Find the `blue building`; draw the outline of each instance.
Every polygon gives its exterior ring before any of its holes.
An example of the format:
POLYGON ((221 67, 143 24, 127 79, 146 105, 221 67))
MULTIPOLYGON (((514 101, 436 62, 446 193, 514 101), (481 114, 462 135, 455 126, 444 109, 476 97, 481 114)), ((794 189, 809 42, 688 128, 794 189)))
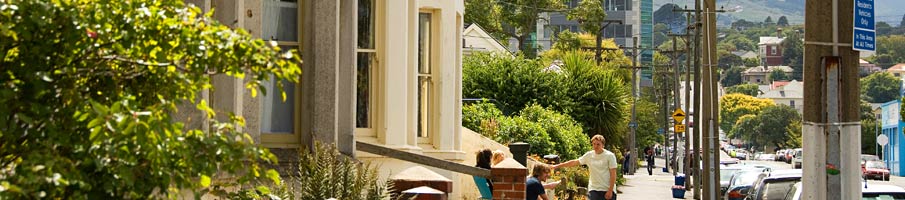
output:
POLYGON ((901 148, 905 143, 905 138, 903 134, 903 128, 905 128, 905 124, 900 117, 899 111, 901 104, 901 100, 896 100, 885 103, 881 105, 881 133, 889 138, 889 143, 882 148, 882 158, 887 164, 892 175, 901 176, 905 176, 905 170, 901 169, 905 166, 905 160, 901 155, 905 154, 905 148, 901 148))

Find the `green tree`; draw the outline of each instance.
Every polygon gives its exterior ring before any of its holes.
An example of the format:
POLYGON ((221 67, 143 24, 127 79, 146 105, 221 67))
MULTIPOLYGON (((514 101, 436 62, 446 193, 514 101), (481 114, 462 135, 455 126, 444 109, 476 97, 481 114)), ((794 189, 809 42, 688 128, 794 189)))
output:
POLYGON ((551 137, 551 141, 557 144, 554 148, 552 154, 556 154, 565 160, 576 159, 592 148, 587 141, 588 136, 583 131, 582 127, 571 117, 548 108, 544 108, 536 104, 525 108, 519 112, 519 116, 536 123, 543 127, 547 133, 551 137))
POLYGON ((876 119, 875 114, 869 103, 865 101, 861 101, 860 107, 861 115, 861 151, 865 154, 875 154, 878 144, 877 146, 876 140, 878 128, 880 122, 876 119))
POLYGON ((549 73, 544 71, 545 67, 533 60, 501 54, 493 54, 479 53, 463 58, 462 94, 464 98, 482 98, 493 99, 499 102, 501 110, 505 113, 514 113, 532 103, 537 103, 543 106, 560 108, 569 100, 564 86, 556 73, 549 73))
MULTIPOLYGON (((643 99, 638 99, 636 105, 636 119, 638 123, 638 127, 636 129, 636 141, 639 147, 647 147, 652 146, 657 143, 661 143, 663 140, 663 135, 658 134, 657 131, 662 123, 658 122, 658 118, 661 118, 659 114, 661 109, 653 102, 643 99)), ((628 117, 626 122, 628 122, 629 118, 628 117)))
POLYGON ((772 24, 773 24, 773 21, 771 16, 769 16, 764 20, 764 24, 769 24, 767 25, 772 24))
POLYGON ((887 36, 883 36, 877 37, 877 51, 875 56, 888 56, 887 60, 883 60, 877 59, 877 64, 887 68, 898 63, 905 63, 905 35, 891 35, 887 36))
POLYGON ((533 58, 537 55, 535 41, 532 41, 540 14, 546 12, 560 12, 565 6, 561 0, 501 0, 497 1, 477 0, 467 0, 465 3, 465 13, 480 13, 466 15, 465 23, 479 23, 487 32, 496 37, 504 37, 496 39, 500 41, 508 40, 508 38, 515 38, 518 42, 520 51, 528 58, 533 58))
POLYGON ((620 148, 623 136, 619 134, 620 127, 625 127, 622 123, 625 116, 624 109, 628 105, 629 93, 620 73, 616 70, 598 68, 591 57, 584 56, 578 53, 570 53, 562 56, 563 66, 562 77, 567 88, 568 96, 574 104, 568 113, 583 124, 589 135, 599 134, 608 138, 607 146, 620 148))
POLYGON ((769 76, 769 80, 775 81, 790 80, 790 77, 784 71, 780 70, 774 70, 767 76, 769 76))
POLYGON ((719 102, 720 114, 720 128, 725 131, 732 131, 735 124, 740 117, 746 115, 756 115, 766 107, 774 105, 773 101, 769 99, 760 99, 750 96, 742 94, 728 94, 721 97, 719 102))
POLYGON ((604 25, 604 21, 606 18, 606 13, 604 9, 603 1, 595 0, 581 0, 578 6, 567 13, 567 19, 576 21, 579 23, 579 27, 586 33, 590 33, 591 35, 598 36, 600 32, 604 25))
POLYGON ((781 16, 777 21, 777 25, 782 27, 787 26, 789 25, 788 18, 787 20, 786 16, 781 16))
POLYGON ((790 66, 793 70, 792 74, 789 78, 793 80, 803 80, 803 58, 804 48, 803 43, 799 34, 797 33, 786 34, 786 37, 783 41, 782 46, 783 60, 786 65, 790 66))
MULTIPOLYGON (((258 145, 243 130, 244 118, 234 115, 218 118, 207 102, 199 97, 202 90, 214 89, 209 75, 220 74, 247 81, 246 85, 252 96, 256 95, 261 82, 274 78, 296 82, 301 71, 297 64, 301 62, 294 49, 281 53, 279 49, 241 30, 233 30, 211 18, 211 13, 202 14, 199 8, 185 5, 179 0, 125 1, 121 0, 103 1, 90 0, 74 1, 19 0, 0 2, 0 65, 2 70, 0 96, 0 143, 0 199, 70 198, 75 199, 126 199, 175 197, 188 189, 199 195, 206 193, 229 195, 239 193, 267 195, 267 188, 260 187, 250 193, 243 185, 267 176, 275 184, 281 184, 279 176, 274 170, 264 170, 264 163, 276 163, 276 157, 258 145), (210 127, 208 131, 189 127, 175 118, 174 112, 198 112, 210 119, 228 119, 203 125, 210 127), (227 187, 241 189, 230 193, 222 189, 227 187), (230 178, 229 182, 211 182, 220 178, 230 178)), ((280 91, 265 91, 284 96, 280 91)))
POLYGON ((669 40, 667 33, 669 29, 666 24, 661 23, 657 23, 654 27, 654 31, 653 36, 654 42, 653 46, 655 46, 659 47, 663 44, 669 40))
POLYGON ((863 100, 873 103, 883 103, 894 100, 899 97, 899 91, 902 83, 900 79, 896 78, 887 72, 882 72, 880 73, 875 73, 868 76, 860 81, 861 96, 863 100))
MULTIPOLYGON (((771 145, 780 148, 786 148, 787 141, 794 139, 789 131, 789 126, 794 122, 801 122, 801 117, 795 109, 786 105, 778 104, 780 105, 772 105, 765 107, 757 116, 758 128, 758 134, 761 134, 760 145, 771 145)), ((800 136, 798 139, 800 142, 800 136)))
POLYGON ((729 133, 728 131, 727 137, 731 139, 742 139, 752 143, 758 143, 761 138, 759 137, 760 135, 757 129, 759 122, 756 121, 757 116, 753 114, 748 114, 740 117, 738 119, 729 133))
POLYGON ((744 94, 750 96, 757 96, 760 92, 757 84, 753 84, 747 83, 749 84, 742 84, 733 86, 726 88, 726 93, 729 94, 735 93, 744 94))
POLYGON ((727 70, 724 70, 722 77, 720 81, 721 85, 724 87, 731 87, 742 83, 742 78, 741 74, 747 69, 746 67, 738 66, 734 67, 732 67, 727 70))
POLYGON ((578 34, 573 32, 566 30, 559 33, 556 41, 553 45, 552 49, 555 49, 559 51, 568 51, 579 50, 583 46, 582 41, 578 34))

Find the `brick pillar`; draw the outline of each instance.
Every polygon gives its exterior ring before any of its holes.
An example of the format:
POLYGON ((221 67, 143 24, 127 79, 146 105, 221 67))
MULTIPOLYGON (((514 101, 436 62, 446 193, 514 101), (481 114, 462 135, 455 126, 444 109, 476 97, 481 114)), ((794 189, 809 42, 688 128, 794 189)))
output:
POLYGON ((493 199, 498 200, 521 200, 525 199, 526 189, 526 178, 528 174, 526 167, 522 165, 512 158, 508 158, 495 166, 491 170, 493 186, 493 199))
POLYGON ((391 177, 390 179, 394 184, 393 193, 400 194, 411 189, 426 186, 432 189, 442 192, 444 197, 452 192, 452 181, 449 179, 426 168, 421 166, 415 166, 404 170, 391 177))

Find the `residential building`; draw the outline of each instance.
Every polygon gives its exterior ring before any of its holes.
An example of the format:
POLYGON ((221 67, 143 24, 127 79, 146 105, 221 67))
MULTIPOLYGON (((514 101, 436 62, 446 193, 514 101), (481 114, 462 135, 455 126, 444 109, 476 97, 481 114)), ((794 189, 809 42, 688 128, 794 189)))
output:
POLYGON ((795 80, 790 81, 776 81, 772 84, 773 88, 757 96, 759 98, 766 99, 770 99, 774 101, 774 103, 789 106, 801 113, 803 108, 803 83, 795 80))
POLYGON ((758 54, 754 52, 750 51, 733 51, 731 53, 743 59, 747 59, 758 58, 758 54))
POLYGON ((744 82, 757 84, 762 85, 769 83, 769 75, 772 71, 779 70, 785 72, 787 76, 791 76, 793 69, 788 66, 757 66, 749 68, 742 72, 742 79, 744 82))
POLYGON ((903 78, 903 76, 901 75, 905 74, 905 63, 901 63, 894 65, 886 70, 888 72, 897 78, 903 78))
POLYGON ((905 128, 905 124, 900 117, 899 110, 901 106, 901 100, 897 99, 883 104, 880 106, 881 110, 881 126, 881 134, 887 136, 889 140, 888 144, 881 148, 882 159, 887 163, 891 175, 900 176, 905 176, 905 158, 901 155, 905 155, 905 148, 902 147, 905 145, 905 135, 902 134, 903 128, 905 128))
POLYGON ((867 75, 872 74, 883 70, 879 67, 863 59, 859 59, 859 73, 862 74, 867 75))
MULTIPOLYGON (((284 49, 298 49, 304 61, 302 65, 303 74, 298 84, 284 82, 285 98, 274 90, 278 80, 265 81, 266 95, 251 96, 244 84, 252 80, 216 75, 211 78, 215 89, 203 94, 217 114, 217 119, 226 118, 232 113, 245 118, 246 125, 243 129, 260 145, 269 148, 279 158, 281 166, 297 166, 299 149, 309 147, 316 141, 335 144, 342 153, 379 166, 379 174, 382 180, 417 164, 361 151, 356 146, 363 143, 473 166, 475 148, 502 148, 497 144, 461 127, 461 65, 463 33, 464 2, 460 0, 342 0, 335 1, 295 0, 185 0, 208 11, 216 7, 215 18, 234 28, 245 29, 255 37, 273 41, 284 49)), ((436 168, 429 169, 453 181, 450 200, 476 197, 472 176, 436 168)), ((178 113, 180 119, 188 119, 201 113, 178 113)), ((200 127, 205 123, 196 120, 186 125, 200 127)))
POLYGON ((758 55, 761 59, 762 64, 768 66, 774 66, 783 65, 782 48, 782 43, 785 38, 775 37, 760 37, 758 45, 759 49, 758 55))
POLYGON ((462 50, 463 55, 469 55, 473 52, 495 52, 502 53, 511 54, 502 44, 491 36, 482 28, 477 24, 467 24, 463 33, 463 43, 462 50))

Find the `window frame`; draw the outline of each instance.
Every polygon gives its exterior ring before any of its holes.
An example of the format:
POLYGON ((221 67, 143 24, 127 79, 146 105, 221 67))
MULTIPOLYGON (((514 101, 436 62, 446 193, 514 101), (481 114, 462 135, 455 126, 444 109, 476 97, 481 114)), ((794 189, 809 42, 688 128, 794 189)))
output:
MULTIPOLYGON (((293 120, 293 129, 290 133, 282 132, 266 132, 263 128, 263 124, 271 122, 264 120, 265 109, 265 105, 268 97, 261 96, 262 100, 260 105, 261 111, 259 115, 260 121, 260 127, 258 127, 260 134, 260 142, 262 146, 270 148, 296 148, 301 146, 301 131, 300 123, 296 123, 301 119, 301 106, 302 90, 300 85, 297 82, 292 94, 294 98, 292 112, 293 120)), ((296 25, 297 41, 276 41, 277 46, 287 46, 294 47, 301 54, 302 50, 302 39, 304 35, 304 19, 306 4, 306 0, 297 0, 297 18, 296 25)), ((275 89, 268 91, 271 98, 276 96, 275 89)), ((263 30, 268 19, 262 19, 262 24, 261 29, 263 30)), ((267 0, 261 2, 262 10, 264 9, 267 0)), ((262 39, 267 40, 270 38, 263 38, 262 39)))
MULTIPOLYGON (((356 99, 354 105, 356 109, 355 115, 354 134, 357 137, 377 137, 377 131, 380 125, 378 117, 382 112, 381 100, 382 94, 380 87, 383 83, 381 76, 384 68, 379 60, 383 54, 380 50, 383 46, 383 42, 381 33, 383 29, 381 22, 384 14, 381 5, 386 2, 382 0, 372 0, 371 11, 372 14, 371 19, 373 28, 372 33, 372 49, 360 48, 356 42, 355 51, 357 60, 359 53, 373 53, 371 65, 369 69, 369 81, 370 87, 369 92, 368 119, 369 127, 358 127, 357 122, 358 113, 357 109, 357 105, 358 98, 356 89, 356 99)), ((358 68, 356 59, 355 66, 351 66, 356 70, 356 75, 358 68)), ((358 13, 358 7, 356 4, 356 13, 358 13)), ((356 26, 359 19, 361 18, 356 18, 356 26)), ((357 83, 357 75, 356 77, 356 85, 357 83)), ((357 32, 355 37, 358 37, 357 32)))
POLYGON ((421 64, 420 58, 416 63, 414 71, 415 75, 414 82, 416 88, 415 91, 416 102, 415 123, 416 125, 414 134, 418 144, 431 144, 433 139, 438 132, 437 125, 437 95, 438 69, 439 41, 440 37, 439 32, 439 15, 436 10, 426 9, 419 9, 418 14, 418 33, 416 39, 416 44, 420 45, 422 25, 421 17, 423 13, 429 16, 429 24, 428 31, 429 35, 428 42, 428 56, 427 54, 428 73, 424 74, 420 72, 421 64), (427 77, 428 87, 426 113, 422 114, 421 109, 422 105, 420 103, 421 95, 420 91, 421 85, 421 77, 427 77), (421 127, 422 123, 420 120, 423 114, 426 119, 425 123, 426 128, 421 127), (426 135, 422 135, 422 131, 426 131, 426 135))

